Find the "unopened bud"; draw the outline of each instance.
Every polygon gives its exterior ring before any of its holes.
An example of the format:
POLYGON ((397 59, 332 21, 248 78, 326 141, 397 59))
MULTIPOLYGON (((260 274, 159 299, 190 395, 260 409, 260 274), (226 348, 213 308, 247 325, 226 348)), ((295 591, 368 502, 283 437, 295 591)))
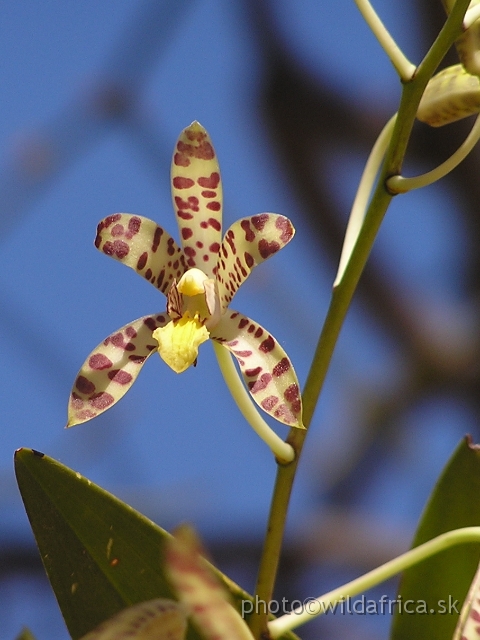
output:
POLYGON ((417 114, 419 120, 433 127, 439 127, 480 112, 480 78, 467 72, 461 64, 457 64, 441 71, 430 80, 420 102, 417 114))

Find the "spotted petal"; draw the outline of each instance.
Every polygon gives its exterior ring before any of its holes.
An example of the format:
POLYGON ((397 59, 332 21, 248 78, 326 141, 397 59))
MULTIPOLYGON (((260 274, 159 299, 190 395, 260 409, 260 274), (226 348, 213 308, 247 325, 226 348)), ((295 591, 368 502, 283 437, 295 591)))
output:
POLYGON ((303 428, 301 399, 298 381, 292 365, 286 353, 271 334, 247 317, 230 309, 211 332, 211 337, 229 350, 236 359, 247 387, 254 401, 265 411, 275 419, 289 426, 303 428))
POLYGON ((184 256, 174 239, 164 230, 153 221, 138 215, 117 213, 106 218, 98 224, 95 245, 100 251, 124 263, 133 269, 165 294, 174 278, 179 279, 186 270, 184 256))
POLYGON ((156 342, 152 337, 152 333, 155 329, 166 325, 170 320, 167 314, 160 314, 143 317, 123 327, 108 337, 90 354, 78 374, 70 397, 67 426, 73 426, 87 421, 102 413, 121 399, 134 383, 145 361, 157 348, 156 342))
POLYGON ((211 277, 213 276, 221 240, 222 210, 222 189, 218 161, 208 133, 198 122, 194 122, 182 132, 177 143, 173 158, 171 172, 173 205, 176 213, 183 248, 188 267, 197 267, 211 277))
POLYGON ((168 541, 166 551, 166 568, 180 600, 185 606, 206 640, 253 640, 253 636, 244 621, 227 599, 227 592, 201 555, 202 550, 195 532, 189 527, 185 525, 175 531, 175 537, 168 541))
POLYGON ((220 251, 218 259, 217 278, 222 309, 225 310, 239 287, 246 279, 254 267, 267 259, 282 248, 293 238, 295 231, 293 226, 289 219, 280 215, 269 213, 264 213, 255 216, 241 219, 234 223, 226 232, 220 251))

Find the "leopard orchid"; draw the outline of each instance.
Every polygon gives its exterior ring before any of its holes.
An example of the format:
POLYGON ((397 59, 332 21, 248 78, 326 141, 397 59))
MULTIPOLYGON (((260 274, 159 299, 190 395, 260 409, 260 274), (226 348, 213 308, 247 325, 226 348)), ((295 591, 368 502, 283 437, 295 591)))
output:
MULTIPOLYGON (((295 230, 285 216, 266 213, 240 219, 228 229, 222 243, 222 189, 217 157, 207 132, 199 123, 194 122, 181 133, 173 157, 171 175, 172 196, 181 238, 181 248, 165 230, 149 219, 136 215, 120 213, 109 216, 99 223, 95 244, 100 251, 132 268, 167 297, 166 311, 137 319, 110 335, 90 354, 76 378, 69 405, 69 427, 90 420, 115 404, 131 387, 148 357, 156 351, 175 372, 180 373, 196 363, 200 344, 209 339, 222 348, 215 349, 222 370, 228 378, 228 363, 218 353, 230 353, 236 360, 251 398, 269 415, 288 426, 303 428, 301 417, 302 407, 297 377, 288 356, 270 333, 244 315, 229 308, 233 296, 255 266, 272 256, 292 239, 295 230)), ((234 385, 230 378, 227 383, 232 391, 234 385)))

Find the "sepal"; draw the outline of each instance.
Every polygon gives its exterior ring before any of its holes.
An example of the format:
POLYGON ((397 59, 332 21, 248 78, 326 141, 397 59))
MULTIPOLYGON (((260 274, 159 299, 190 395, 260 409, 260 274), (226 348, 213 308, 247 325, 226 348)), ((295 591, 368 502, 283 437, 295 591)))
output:
POLYGON ((165 326, 171 320, 167 314, 158 314, 143 317, 128 324, 109 336, 89 355, 78 374, 70 396, 68 411, 68 427, 85 422, 102 413, 121 399, 134 383, 146 360, 156 350, 157 345, 151 333, 159 327, 165 326))

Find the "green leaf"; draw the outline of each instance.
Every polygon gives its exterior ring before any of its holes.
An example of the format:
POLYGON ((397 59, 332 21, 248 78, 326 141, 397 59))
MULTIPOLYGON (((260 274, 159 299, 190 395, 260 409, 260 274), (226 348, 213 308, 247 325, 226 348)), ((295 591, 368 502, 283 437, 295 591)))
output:
MULTIPOLYGON (((403 575, 399 592, 403 604, 402 611, 396 606, 391 635, 391 640, 451 640, 458 620, 458 616, 478 565, 480 556, 480 544, 471 543, 453 547, 407 570, 403 575), (410 613, 404 608, 407 600, 414 601, 407 605, 408 609, 417 609, 418 613, 410 613)), ((412 545, 416 547, 442 533, 462 527, 480 525, 480 447, 471 443, 467 437, 460 444, 440 476, 425 509, 412 545)))
MULTIPOLYGON (((40 552, 46 570, 71 636, 76 640, 125 607, 156 598, 175 598, 162 569, 165 541, 171 535, 124 503, 79 474, 41 453, 30 449, 19 449, 15 455, 15 472, 22 497, 40 552)), ((230 592, 235 605, 240 612, 242 600, 252 598, 232 581, 216 570, 230 592)), ((202 640, 197 631, 190 624, 187 635, 187 640, 202 640)), ((295 640, 296 636, 291 633, 283 635, 284 640, 295 640)))

